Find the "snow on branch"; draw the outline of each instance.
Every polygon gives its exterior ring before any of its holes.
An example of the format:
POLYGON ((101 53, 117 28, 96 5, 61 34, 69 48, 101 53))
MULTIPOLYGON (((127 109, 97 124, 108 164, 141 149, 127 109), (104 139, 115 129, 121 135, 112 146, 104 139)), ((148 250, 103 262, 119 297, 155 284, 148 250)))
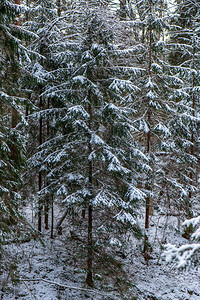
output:
MULTIPOLYGON (((200 243, 192 243, 190 244, 186 244, 179 247, 174 246, 176 245, 169 244, 165 245, 165 250, 163 254, 163 257, 165 257, 166 262, 170 262, 175 259, 178 263, 177 267, 179 268, 183 268, 192 263, 192 261, 197 253, 199 252, 200 248, 200 243)), ((191 238, 198 240, 200 237, 200 216, 184 221, 182 225, 185 226, 189 226, 198 227, 192 235, 191 238)))
POLYGON ((129 201, 140 200, 144 200, 146 195, 142 191, 135 187, 131 185, 130 184, 126 195, 129 199, 129 201))
POLYGON ((116 199, 117 201, 116 197, 107 191, 101 190, 96 196, 93 201, 93 205, 97 206, 102 205, 110 208, 111 207, 115 206, 116 204, 116 199))
POLYGON ((178 268, 182 268, 186 266, 187 264, 191 263, 192 258, 196 252, 200 249, 200 244, 198 243, 194 243, 192 244, 188 244, 178 247, 174 246, 176 245, 168 244, 165 246, 166 250, 165 250, 163 255, 165 256, 166 260, 166 262, 170 262, 174 259, 178 261, 178 265, 177 266, 178 268))
POLYGON ((122 209, 115 217, 116 220, 124 224, 129 224, 133 226, 137 225, 136 224, 136 221, 134 217, 128 212, 124 212, 122 209))
POLYGON ((113 90, 115 92, 120 94, 124 92, 135 92, 135 91, 140 89, 135 86, 134 86, 132 82, 128 80, 114 79, 112 83, 110 84, 109 89, 113 90))

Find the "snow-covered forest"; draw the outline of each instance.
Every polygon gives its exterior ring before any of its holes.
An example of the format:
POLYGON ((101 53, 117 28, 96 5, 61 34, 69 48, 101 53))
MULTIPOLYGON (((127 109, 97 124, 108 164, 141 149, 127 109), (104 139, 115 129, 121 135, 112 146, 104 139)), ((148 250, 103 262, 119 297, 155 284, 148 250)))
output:
POLYGON ((0 0, 0 222, 0 300, 20 299, 71 300, 91 299, 164 300, 200 299, 200 189, 200 0, 11 0, 0 0))

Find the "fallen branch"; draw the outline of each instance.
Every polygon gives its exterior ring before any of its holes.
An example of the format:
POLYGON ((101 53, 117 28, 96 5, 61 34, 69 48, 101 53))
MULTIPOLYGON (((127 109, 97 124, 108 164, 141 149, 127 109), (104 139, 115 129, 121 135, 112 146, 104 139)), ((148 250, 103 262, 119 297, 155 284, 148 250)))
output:
MULTIPOLYGON (((77 290, 93 293, 100 294, 98 295, 107 296, 112 294, 110 293, 103 293, 93 289, 89 289, 78 287, 65 285, 52 281, 46 280, 41 278, 39 279, 18 279, 23 282, 26 281, 34 281, 32 282, 42 281, 46 283, 53 284, 63 288, 65 288, 77 290)), ((112 299, 114 300, 114 298, 112 299)), ((116 299, 118 299, 117 297, 116 299)))
POLYGON ((56 230, 58 230, 58 229, 62 224, 66 217, 68 213, 68 208, 60 219, 56 226, 56 230))

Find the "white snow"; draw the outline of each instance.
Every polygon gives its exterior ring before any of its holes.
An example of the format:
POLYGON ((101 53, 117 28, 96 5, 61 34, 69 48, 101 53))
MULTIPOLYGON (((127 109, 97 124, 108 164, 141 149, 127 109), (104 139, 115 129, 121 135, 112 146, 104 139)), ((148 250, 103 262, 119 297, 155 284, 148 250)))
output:
MULTIPOLYGON (((79 259, 76 259, 76 247, 74 247, 70 238, 67 222, 63 226, 66 230, 62 236, 57 236, 53 241, 49 237, 49 231, 43 232, 42 237, 44 242, 44 246, 38 241, 32 241, 21 244, 12 244, 8 246, 4 246, 10 253, 13 260, 17 258, 19 262, 19 272, 20 282, 14 287, 8 281, 8 288, 4 292, 0 291, 1 300, 12 300, 16 299, 29 300, 54 300, 58 299, 63 300, 99 300, 110 299, 114 300, 131 299, 136 296, 138 300, 147 300, 151 299, 166 300, 200 300, 200 294, 199 286, 200 278, 200 268, 187 269, 183 271, 178 270, 176 264, 166 264, 161 258, 162 251, 159 249, 163 239, 169 243, 167 244, 183 243, 184 239, 176 232, 177 224, 177 217, 162 215, 155 212, 154 216, 151 216, 149 234, 150 241, 153 247, 151 258, 147 264, 142 255, 142 241, 138 241, 129 233, 127 233, 127 242, 129 246, 126 257, 123 261, 129 279, 133 284, 128 290, 123 292, 122 297, 114 287, 106 291, 106 286, 101 286, 101 276, 95 274, 95 288, 89 290, 85 285, 85 278, 86 274, 84 270, 80 268, 79 259)), ((136 220, 128 215, 118 214, 119 221, 131 220, 135 224, 136 220)), ((114 237, 108 241, 114 247, 122 247, 114 237)), ((4 283, 7 277, 7 273, 2 273, 1 278, 0 285, 4 283)), ((144 223, 143 213, 139 221, 142 227, 144 223)), ((103 225, 97 230, 103 230, 103 225)), ((171 249, 176 249, 172 245, 171 249)))

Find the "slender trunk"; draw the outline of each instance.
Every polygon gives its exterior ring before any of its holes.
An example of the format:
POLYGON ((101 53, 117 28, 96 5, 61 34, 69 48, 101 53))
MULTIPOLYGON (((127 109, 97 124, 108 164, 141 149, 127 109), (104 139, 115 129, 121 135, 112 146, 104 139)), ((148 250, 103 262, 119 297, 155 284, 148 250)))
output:
MULTIPOLYGON (((46 230, 49 229, 49 204, 50 198, 49 200, 49 195, 47 195, 47 197, 45 199, 44 215, 45 219, 45 228, 46 230)), ((50 135, 49 119, 48 117, 47 122, 47 140, 50 135)), ((50 102, 48 98, 47 106, 48 110, 50 107, 50 102)), ((48 186, 48 181, 47 184, 48 186)))
MULTIPOLYGON (((41 221, 42 215, 42 210, 43 206, 41 200, 42 199, 39 199, 38 204, 38 231, 41 232, 41 228, 42 220, 41 221)), ((41 146, 42 142, 42 135, 43 131, 42 133, 43 122, 42 118, 40 115, 39 126, 39 143, 41 146)), ((42 173, 40 170, 38 175, 39 177, 39 191, 41 191, 42 187, 42 173)), ((40 97, 40 107, 41 109, 43 104, 42 101, 42 97, 40 97)))
MULTIPOLYGON (((150 78, 152 75, 151 69, 152 63, 152 27, 150 24, 149 33, 149 59, 148 74, 150 78)), ((151 113, 150 108, 148 108, 148 112, 147 114, 149 130, 147 134, 147 151, 148 155, 150 154, 151 138, 151 132, 150 128, 151 120, 151 113)), ((150 206, 150 196, 147 196, 146 201, 146 206, 145 223, 145 229, 147 229, 149 228, 149 224, 150 206)), ((150 3, 150 13, 152 12, 151 5, 151 0, 150 3)), ((148 182, 148 188, 150 191, 150 185, 148 182)))
POLYGON ((89 204, 88 211, 88 253, 87 268, 88 266, 86 282, 90 287, 93 287, 93 274, 92 270, 93 266, 93 259, 92 238, 92 233, 93 213, 92 206, 93 205, 89 204))
MULTIPOLYGON (((147 143, 146 147, 147 151, 147 154, 150 155, 151 147, 151 127, 150 129, 151 123, 151 111, 149 106, 148 108, 147 116, 148 122, 149 130, 147 134, 147 143)), ((150 23, 149 30, 149 58, 148 73, 149 77, 152 77, 152 73, 151 69, 152 65, 152 26, 150 23)), ((148 230, 149 228, 150 211, 150 207, 151 201, 150 195, 148 195, 146 199, 145 208, 145 229, 148 230)), ((146 233, 145 232, 144 247, 144 253, 147 253, 149 250, 149 246, 148 237, 146 233)), ((151 187, 150 178, 148 178, 147 187, 147 188, 150 194, 151 187)), ((152 12, 152 5, 151 0, 150 1, 150 15, 152 12)))
POLYGON ((57 12, 59 18, 61 15, 61 4, 60 0, 57 0, 57 12))
MULTIPOLYGON (((20 18, 19 15, 15 22, 15 25, 19 26, 20 24, 20 18)), ((15 4, 18 5, 20 5, 20 0, 15 0, 15 4)))
MULTIPOLYGON (((42 204, 40 199, 39 198, 38 205, 38 231, 41 232, 41 228, 42 222, 41 217, 42 219, 42 204)), ((42 175, 40 171, 39 173, 39 191, 41 190, 42 186, 42 175)))
POLYGON ((52 194, 51 205, 51 233, 50 238, 53 239, 54 237, 54 229, 53 231, 54 227, 54 205, 53 196, 52 194))
MULTIPOLYGON (((150 210, 150 205, 151 199, 150 201, 150 196, 148 195, 146 199, 146 205, 145 222, 145 229, 148 229, 149 228, 149 224, 150 210)), ((150 128, 149 129, 149 130, 147 134, 147 153, 150 154, 150 147, 151 137, 150 128)), ((149 108, 148 115, 148 119, 149 127, 150 125, 151 117, 151 113, 149 108)), ((150 191, 150 187, 151 188, 149 183, 148 182, 148 187, 147 187, 150 191)))
POLYGON ((45 204, 44 212, 45 216, 45 228, 46 230, 49 229, 48 221, 49 217, 49 211, 48 198, 47 201, 45 204))
POLYGON ((86 211, 85 209, 82 209, 82 218, 85 219, 86 211))
POLYGON ((121 21, 126 20, 126 0, 120 0, 120 19, 121 21))
POLYGON ((17 126, 19 118, 19 115, 16 109, 12 108, 11 117, 11 127, 14 128, 17 126))
MULTIPOLYGON (((17 124, 19 119, 19 115, 16 109, 14 108, 10 109, 12 110, 11 113, 11 127, 14 128, 15 128, 17 124)), ((20 18, 18 15, 15 21, 15 25, 20 26, 20 18)), ((15 0, 15 4, 18 5, 20 5, 20 0, 15 0)))
MULTIPOLYGON (((193 112, 192 114, 194 118, 195 116, 195 96, 194 92, 195 82, 195 75, 193 71, 192 80, 192 90, 193 88, 192 95, 192 106, 193 112)), ((191 156, 194 156, 194 126, 192 126, 191 133, 191 147, 190 152, 191 156)), ((193 45, 193 70, 195 67, 195 45, 193 45)), ((190 190, 189 195, 189 208, 191 205, 191 201, 192 193, 190 190)), ((191 185, 193 182, 193 173, 191 170, 190 174, 191 185)), ((193 169, 193 163, 191 163, 191 169, 192 171, 193 169)), ((190 216, 190 211, 189 214, 190 216)))
MULTIPOLYGON (((43 206, 41 200, 42 199, 39 199, 38 204, 38 231, 41 232, 42 226, 42 219, 41 221, 42 216, 42 212, 43 206)), ((43 141, 43 121, 42 116, 40 116, 39 125, 39 145, 41 145, 43 141)), ((41 191, 42 187, 42 171, 39 171, 39 175, 38 173, 39 179, 39 191, 41 191)), ((43 107, 43 100, 41 96, 39 98, 39 105, 41 111, 43 107)), ((44 55, 44 47, 43 43, 41 43, 40 48, 40 54, 44 55)), ((42 12, 42 29, 44 25, 43 23, 44 19, 43 14, 43 9, 42 12)), ((41 61, 40 62, 43 67, 43 57, 41 57, 41 61)))
MULTIPOLYGON (((91 201, 92 200, 93 188, 93 179, 92 181, 93 173, 92 163, 89 159, 88 163, 88 167, 89 173, 88 172, 89 182, 89 189, 91 194, 89 199, 88 208, 88 249, 87 268, 87 274, 86 283, 91 287, 93 287, 93 270, 92 272, 93 264, 93 238, 92 234, 93 220, 93 209, 91 201)), ((91 130, 92 113, 91 100, 91 94, 89 90, 88 100, 89 100, 88 108, 88 112, 90 116, 89 125, 89 129, 91 130)), ((88 154, 89 156, 92 152, 92 147, 90 143, 88 145, 88 154)))

